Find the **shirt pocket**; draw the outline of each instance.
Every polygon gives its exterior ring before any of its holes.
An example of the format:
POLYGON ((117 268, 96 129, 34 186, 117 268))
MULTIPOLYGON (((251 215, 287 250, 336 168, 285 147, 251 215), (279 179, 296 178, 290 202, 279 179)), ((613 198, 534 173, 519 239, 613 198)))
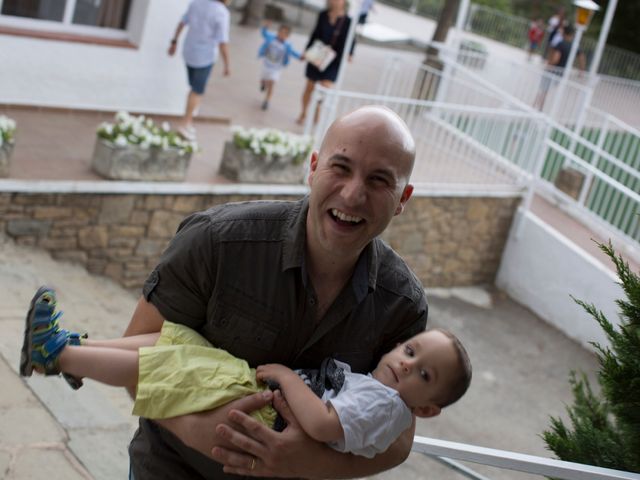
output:
POLYGON ((237 304, 232 303, 218 303, 214 309, 211 316, 203 329, 204 336, 215 346, 223 349, 235 356, 247 361, 252 368, 261 364, 274 362, 273 355, 279 335, 282 329, 282 320, 276 314, 264 309, 251 309, 250 301, 237 304))

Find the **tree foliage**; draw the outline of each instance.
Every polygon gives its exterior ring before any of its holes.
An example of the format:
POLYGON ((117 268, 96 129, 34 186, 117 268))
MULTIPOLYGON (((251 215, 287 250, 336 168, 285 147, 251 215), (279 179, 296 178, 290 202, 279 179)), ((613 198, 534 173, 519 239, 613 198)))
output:
POLYGON ((640 277, 629 269, 629 265, 608 245, 599 246, 614 262, 620 282, 626 297, 616 302, 620 310, 621 323, 618 330, 594 305, 576 300, 600 325, 610 342, 610 346, 603 346, 593 341, 599 364, 598 382, 602 391, 599 395, 594 393, 586 376, 571 372, 570 379, 574 399, 573 405, 566 407, 570 422, 569 427, 559 418, 551 417, 551 428, 542 434, 548 448, 563 460, 640 473, 640 277))

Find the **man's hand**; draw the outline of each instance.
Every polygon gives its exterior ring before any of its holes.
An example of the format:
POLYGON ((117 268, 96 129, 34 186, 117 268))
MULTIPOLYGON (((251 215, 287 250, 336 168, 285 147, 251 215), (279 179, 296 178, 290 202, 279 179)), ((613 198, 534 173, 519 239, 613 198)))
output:
POLYGON ((171 42, 168 50, 168 54, 169 56, 173 56, 174 55, 176 51, 177 45, 175 42, 171 42))
POLYGON ((224 471, 231 474, 255 476, 294 477, 315 477, 312 471, 315 461, 328 447, 311 439, 300 427, 281 393, 277 390, 274 394, 274 406, 288 424, 283 432, 277 432, 267 427, 241 411, 235 409, 229 412, 229 419, 235 424, 233 428, 226 424, 217 425, 216 432, 226 442, 230 443, 241 452, 221 447, 214 447, 211 454, 214 459, 224 465, 224 471), (246 434, 234 429, 238 427, 242 428, 246 434))
POLYGON ((272 392, 267 390, 263 392, 254 394, 229 403, 216 409, 187 415, 155 420, 154 421, 173 433, 186 445, 210 457, 212 448, 216 446, 223 446, 227 448, 235 448, 231 443, 227 442, 217 434, 216 427, 224 422, 228 422, 228 414, 230 410, 249 413, 258 410, 271 403, 273 396, 272 392))

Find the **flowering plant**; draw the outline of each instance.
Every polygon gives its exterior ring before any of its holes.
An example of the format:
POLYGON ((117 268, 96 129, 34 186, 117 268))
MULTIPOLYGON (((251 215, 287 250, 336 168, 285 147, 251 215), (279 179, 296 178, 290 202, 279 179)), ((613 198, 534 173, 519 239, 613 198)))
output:
POLYGON ((13 138, 16 128, 16 124, 14 120, 4 115, 0 115, 0 147, 2 147, 5 143, 9 144, 13 144, 13 138))
POLYGON ((151 119, 142 115, 135 117, 124 111, 120 111, 115 116, 115 123, 104 122, 98 127, 97 136, 113 143, 118 146, 137 145, 142 149, 157 148, 164 150, 171 148, 177 148, 183 153, 191 153, 198 150, 198 146, 196 142, 184 140, 177 132, 171 130, 169 123, 165 121, 159 127, 151 119))
POLYGON ((251 150, 254 154, 264 156, 267 160, 291 158, 292 164, 299 165, 305 161, 312 147, 312 142, 310 137, 293 134, 274 129, 259 129, 251 128, 247 129, 239 126, 232 127, 233 137, 233 142, 238 149, 251 150))

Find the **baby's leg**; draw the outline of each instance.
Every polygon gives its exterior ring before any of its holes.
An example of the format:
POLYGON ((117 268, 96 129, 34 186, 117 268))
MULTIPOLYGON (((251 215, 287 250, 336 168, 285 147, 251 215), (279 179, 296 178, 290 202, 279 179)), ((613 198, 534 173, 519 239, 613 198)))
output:
POLYGON ((160 332, 155 333, 151 333, 113 339, 104 340, 88 339, 82 339, 82 346, 99 347, 138 351, 137 350, 142 347, 151 346, 155 345, 160 336, 160 332))
POLYGON ((129 387, 136 387, 138 380, 138 362, 139 356, 137 351, 117 348, 111 348, 84 346, 66 346, 59 356, 58 360, 60 370, 75 377, 87 377, 112 386, 129 387))
POLYGON ((132 388, 136 388, 138 381, 139 355, 138 348, 155 345, 160 336, 160 332, 106 340, 98 340, 82 339, 82 346, 68 346, 61 352, 58 360, 61 371, 76 377, 87 377, 108 385, 132 388))

